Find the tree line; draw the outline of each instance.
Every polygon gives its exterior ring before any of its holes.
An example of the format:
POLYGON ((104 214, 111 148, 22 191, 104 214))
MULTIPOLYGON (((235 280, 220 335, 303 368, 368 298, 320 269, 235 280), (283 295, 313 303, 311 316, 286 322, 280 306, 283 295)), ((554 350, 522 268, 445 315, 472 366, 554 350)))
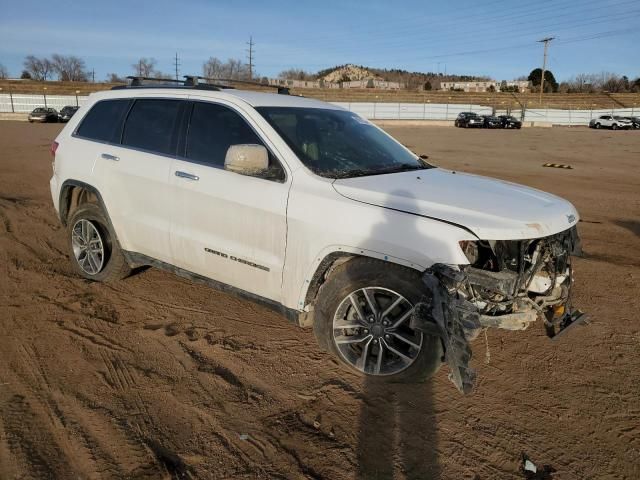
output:
MULTIPOLYGON (((87 82, 93 77, 86 67, 86 63, 82 58, 72 55, 53 54, 49 57, 38 57, 34 55, 29 55, 25 57, 20 78, 41 81, 48 81, 52 80, 78 82, 87 82)), ((202 64, 201 76, 209 78, 221 78, 239 80, 247 80, 251 78, 259 78, 255 72, 251 72, 248 65, 239 59, 230 59, 223 61, 215 57, 211 57, 202 64)), ((131 75, 152 78, 175 78, 175 73, 166 73, 159 69, 157 59, 148 57, 142 57, 136 62, 131 65, 131 75)), ((112 83, 126 83, 126 77, 117 73, 107 73, 106 81, 112 83)), ((0 79, 9 78, 9 73, 6 67, 0 63, 0 79)))
MULTIPOLYGON (((610 72, 603 72, 595 74, 582 73, 561 82, 557 81, 550 70, 545 70, 545 92, 588 93, 607 92, 616 93, 633 92, 640 93, 640 77, 633 79, 610 72)), ((42 81, 53 80, 79 82, 87 82, 92 77, 83 59, 73 55, 54 54, 49 57, 25 56, 21 78, 42 81)), ((431 72, 411 72, 399 69, 384 69, 361 67, 377 77, 387 81, 393 81, 405 84, 410 89, 421 89, 430 90, 437 87, 439 81, 481 81, 489 78, 464 75, 447 75, 431 72)), ((260 76, 241 60, 231 58, 225 61, 215 57, 211 57, 202 64, 201 76, 209 78, 241 80, 260 79, 260 76)), ((176 75, 159 70, 156 58, 143 57, 131 65, 131 75, 154 78, 172 78, 176 75)), ((300 69, 293 68, 281 71, 278 75, 279 78, 295 80, 317 80, 344 66, 336 66, 313 73, 300 69)), ((534 91, 538 90, 541 82, 542 72, 540 68, 535 68, 529 75, 517 78, 530 81, 534 91)), ((126 83, 126 77, 116 73, 108 73, 105 81, 112 83, 126 83)), ((0 79, 9 78, 9 73, 5 66, 0 63, 0 79)), ((264 76, 260 81, 268 81, 264 76)))

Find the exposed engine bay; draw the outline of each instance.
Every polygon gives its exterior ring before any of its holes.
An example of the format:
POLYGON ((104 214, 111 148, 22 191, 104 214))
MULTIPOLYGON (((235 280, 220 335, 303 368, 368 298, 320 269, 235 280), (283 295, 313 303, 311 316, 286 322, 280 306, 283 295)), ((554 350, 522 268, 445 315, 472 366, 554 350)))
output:
POLYGON ((446 360, 451 369, 450 378, 459 390, 467 394, 473 388, 475 373, 469 367, 471 350, 468 342, 474 339, 484 327, 492 327, 510 330, 523 330, 538 319, 543 320, 548 337, 555 338, 571 325, 585 321, 587 317, 580 312, 571 310, 570 299, 572 280, 571 256, 581 256, 581 247, 576 227, 555 235, 531 240, 505 241, 463 241, 460 245, 469 261, 469 265, 456 266, 437 264, 426 271, 423 277, 428 293, 416 307, 411 325, 428 333, 441 336, 445 349, 446 360))

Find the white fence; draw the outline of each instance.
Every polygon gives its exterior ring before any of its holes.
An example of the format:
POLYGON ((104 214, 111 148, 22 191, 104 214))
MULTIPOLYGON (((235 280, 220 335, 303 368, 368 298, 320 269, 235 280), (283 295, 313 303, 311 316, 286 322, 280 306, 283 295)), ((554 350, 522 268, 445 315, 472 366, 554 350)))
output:
POLYGON ((78 105, 82 105, 86 102, 87 96, 64 95, 43 95, 11 94, 6 94, 2 93, 0 96, 0 112, 28 113, 38 107, 49 107, 58 110, 68 105, 74 106, 78 105))
MULTIPOLYGON (((336 103, 335 104, 354 112, 368 119, 413 120, 454 120, 460 112, 474 112, 481 115, 492 114, 492 108, 487 106, 458 104, 444 104, 380 103, 336 103)), ((508 114, 528 122, 542 122, 557 125, 588 125, 591 119, 596 118, 601 115, 634 116, 640 116, 640 108, 628 108, 585 110, 561 109, 531 109, 495 110, 496 115, 508 114)))
MULTIPOLYGON (((368 119, 411 120, 454 120, 458 113, 465 111, 471 111, 480 114, 492 114, 491 107, 469 104, 398 103, 335 102, 335 104, 354 112, 368 119)), ((617 109, 581 110, 541 109, 511 110, 510 114, 527 121, 547 122, 557 125, 587 125, 591 119, 603 114, 626 116, 640 115, 640 108, 621 108, 617 109)), ((1 93, 0 98, 0 112, 30 113, 34 108, 48 106, 58 110, 67 105, 82 105, 86 102, 87 96, 63 95, 41 95, 9 94, 1 93)), ((496 114, 508 113, 499 109, 496 114)))

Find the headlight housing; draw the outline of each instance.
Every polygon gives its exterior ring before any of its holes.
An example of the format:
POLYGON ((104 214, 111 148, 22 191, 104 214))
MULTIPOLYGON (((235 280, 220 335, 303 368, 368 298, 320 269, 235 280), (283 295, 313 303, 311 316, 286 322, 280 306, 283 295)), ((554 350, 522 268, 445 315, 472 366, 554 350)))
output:
POLYGON ((479 252, 477 242, 468 240, 464 240, 459 242, 460 247, 462 251, 471 265, 475 264, 479 258, 479 252))

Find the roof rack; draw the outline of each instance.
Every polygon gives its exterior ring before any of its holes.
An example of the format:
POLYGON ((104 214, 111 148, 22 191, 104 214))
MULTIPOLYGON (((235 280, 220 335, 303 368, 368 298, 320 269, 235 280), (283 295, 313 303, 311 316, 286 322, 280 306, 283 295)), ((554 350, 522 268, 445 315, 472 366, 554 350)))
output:
MULTIPOLYGON (((196 78, 201 79, 209 81, 233 83, 240 84, 257 86, 265 88, 273 88, 277 89, 277 94, 290 95, 290 90, 288 87, 266 84, 258 82, 247 80, 231 79, 221 78, 195 77, 196 78)), ((225 88, 234 88, 229 86, 225 88)))
POLYGON ((129 84, 115 86, 110 89, 115 90, 134 88, 188 88, 206 90, 212 90, 235 89, 229 83, 236 83, 276 89, 278 94, 289 95, 290 91, 288 87, 285 87, 244 80, 202 77, 194 75, 184 75, 184 80, 168 78, 158 78, 138 76, 128 76, 129 84))
POLYGON ((168 78, 159 78, 136 76, 128 76, 127 79, 131 81, 126 85, 120 85, 112 87, 112 90, 128 89, 133 88, 187 88, 203 90, 212 90, 217 91, 229 88, 228 86, 208 83, 199 83, 197 80, 198 77, 192 76, 185 76, 185 80, 172 79, 168 78))

